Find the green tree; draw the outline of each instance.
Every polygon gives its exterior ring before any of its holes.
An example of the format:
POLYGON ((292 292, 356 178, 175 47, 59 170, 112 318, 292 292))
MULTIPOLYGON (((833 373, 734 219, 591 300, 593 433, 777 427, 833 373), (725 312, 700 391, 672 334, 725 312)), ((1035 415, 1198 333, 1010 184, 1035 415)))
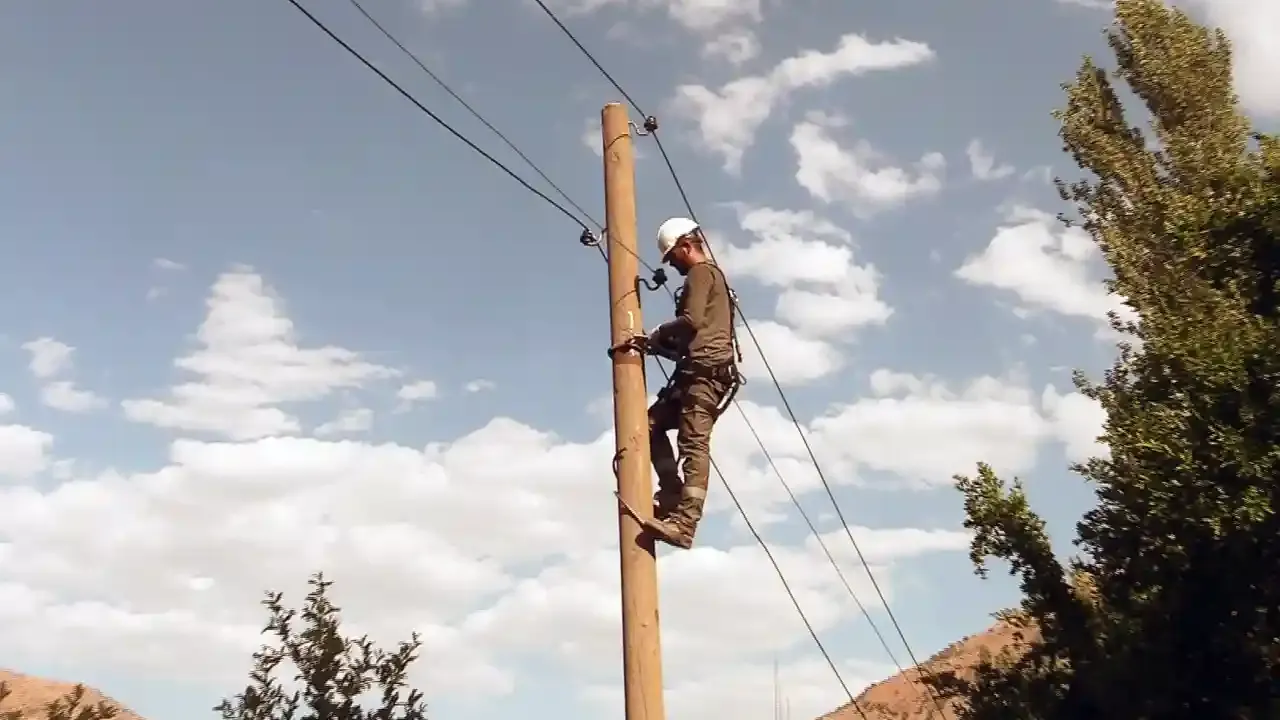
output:
POLYGON ((1006 484, 983 464, 974 477, 957 477, 974 539, 970 555, 981 576, 987 559, 1005 560, 1020 581, 1023 598, 1017 617, 1034 631, 1019 649, 982 666, 973 680, 947 676, 935 682, 944 693, 960 700, 960 717, 976 720, 1111 718, 1259 719, 1280 717, 1280 328, 1280 138, 1256 134, 1240 110, 1231 84, 1231 51, 1226 37, 1156 0, 1117 0, 1115 25, 1107 33, 1117 68, 1110 74, 1087 58, 1066 91, 1067 107, 1057 112, 1065 148, 1084 172, 1082 180, 1058 187, 1113 269, 1110 288, 1127 299, 1137 321, 1111 320, 1126 336, 1116 362, 1100 384, 1076 375, 1077 388, 1103 405, 1108 418, 1101 438, 1111 453, 1072 468, 1094 485, 1098 504, 1077 523, 1079 555, 1065 567, 1054 557, 1044 523, 1031 509, 1019 483, 1006 484), (1116 86, 1122 82, 1133 94, 1128 118, 1116 86))
POLYGON ((340 609, 327 598, 328 588, 333 584, 317 574, 308 581, 312 589, 301 611, 301 627, 296 626, 297 611, 283 607, 281 593, 268 593, 263 603, 271 617, 263 632, 273 635, 278 644, 265 646, 253 655, 254 663, 249 685, 236 697, 224 700, 214 709, 225 720, 425 720, 427 716, 422 692, 408 687, 407 673, 422 642, 415 633, 409 642, 401 642, 393 653, 376 647, 366 636, 350 639, 342 635, 340 609), (293 679, 298 688, 290 693, 279 676, 286 663, 296 670, 293 679), (368 710, 361 703, 366 697, 371 703, 368 710))

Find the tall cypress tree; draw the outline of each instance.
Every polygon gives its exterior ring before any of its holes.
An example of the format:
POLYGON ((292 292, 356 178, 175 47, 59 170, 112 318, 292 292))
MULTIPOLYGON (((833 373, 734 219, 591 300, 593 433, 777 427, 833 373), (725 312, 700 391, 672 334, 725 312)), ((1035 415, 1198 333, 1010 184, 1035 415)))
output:
POLYGON ((1098 503, 1077 525, 1079 555, 1066 568, 1054 557, 1043 521, 1031 510, 1018 482, 1007 485, 983 464, 975 477, 957 477, 974 540, 970 555, 981 575, 987 558, 1004 559, 1021 581, 1023 604, 1013 616, 1033 630, 1022 648, 983 666, 974 681, 945 676, 936 681, 943 692, 962 701, 960 717, 980 720, 1109 718, 1280 719, 1280 331, 1277 281, 1280 277, 1280 138, 1254 133, 1232 90, 1230 45, 1224 36, 1157 0, 1116 0, 1116 22, 1107 35, 1117 66, 1110 74, 1087 57, 1066 90, 1067 105, 1056 113, 1064 146, 1084 172, 1082 181, 1058 185, 1081 227, 1091 234, 1114 273, 1111 289, 1125 297, 1138 319, 1111 323, 1127 335, 1116 362, 1099 384, 1076 375, 1077 387, 1104 406, 1108 419, 1101 439, 1111 452, 1072 468, 1094 485, 1098 503), (1134 100, 1125 108, 1116 89, 1126 84, 1134 100))

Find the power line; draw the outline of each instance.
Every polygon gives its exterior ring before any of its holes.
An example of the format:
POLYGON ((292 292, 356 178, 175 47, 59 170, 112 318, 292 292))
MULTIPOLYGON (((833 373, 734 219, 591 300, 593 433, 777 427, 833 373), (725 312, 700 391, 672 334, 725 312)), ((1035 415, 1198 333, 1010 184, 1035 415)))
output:
MULTIPOLYGON (((786 397, 785 393, 760 344, 743 313, 739 313, 744 327, 752 341, 813 464, 821 482, 852 545, 910 658, 920 676, 927 674, 916 657, 871 568, 854 536, 829 483, 803 430, 801 423, 786 397)), ((544 12, 602 74, 623 96, 638 113, 644 116, 644 111, 615 78, 596 60, 594 56, 542 0, 534 0, 544 12)), ((655 123, 650 131, 691 219, 697 224, 696 213, 668 153, 662 143, 655 123)), ((941 701, 930 688, 929 694, 939 711, 943 712, 941 701)), ((714 261, 714 251, 708 247, 714 261)))
POLYGON ((335 42, 369 69, 443 128, 505 173, 525 188, 542 199, 585 230, 590 230, 585 223, 562 205, 526 181, 505 165, 462 134, 433 112, 356 50, 344 41, 296 0, 285 0, 290 4, 335 42))
POLYGON ((595 67, 627 101, 642 117, 646 117, 646 115, 635 100, 622 86, 595 58, 591 52, 587 50, 571 31, 542 0, 533 0, 541 9, 559 28, 566 36, 587 58, 595 67))
MULTIPOLYGON (((501 169, 527 189, 539 196, 585 229, 582 221, 556 202, 530 185, 508 168, 450 126, 345 42, 295 0, 287 0, 322 31, 449 132, 501 169)), ((775 557, 765 541, 751 522, 744 508, 716 463, 712 458, 711 464, 742 517, 747 528, 761 546, 783 585, 797 612, 821 653, 827 661, 851 701, 862 717, 866 717, 840 672, 834 660, 821 641, 799 602, 775 557)), ((394 43, 412 57, 412 53, 405 48, 354 0, 349 0, 394 43)), ((500 136, 541 175, 540 170, 504 136, 472 109, 472 113, 494 132, 500 136)), ((636 258, 647 268, 652 269, 637 253, 636 258)), ((434 77, 422 62, 418 62, 420 67, 434 77)), ((450 91, 465 106, 471 109, 460 97, 450 91)), ((579 207, 566 196, 569 204, 579 207)), ((665 377, 667 370, 659 365, 665 377)), ((555 185, 543 175, 549 184, 555 185)), ((589 221, 591 216, 583 212, 589 221)))
MULTIPOLYGON (((407 99, 441 126, 530 191, 551 205, 585 229, 589 229, 580 218, 518 176, 504 164, 479 147, 448 124, 343 40, 295 0, 287 0, 317 27, 407 99)), ((557 185, 521 150, 433 72, 427 66, 420 58, 406 47, 380 23, 356 0, 348 1, 389 40, 408 56, 426 73, 462 105, 478 120, 493 132, 537 173, 571 206, 578 210, 581 215, 607 235, 607 231, 557 185)), ((738 510, 749 530, 765 552, 794 606, 818 648, 831 667, 854 707, 865 717, 839 671, 833 659, 821 641, 798 601, 776 559, 761 535, 755 529, 739 500, 716 463, 712 460, 712 466, 738 510)), ((739 406, 744 419, 793 501, 804 517, 856 603, 870 619, 869 615, 856 597, 812 523, 785 482, 760 438, 739 406)), ((653 267, 637 254, 631 251, 645 268, 653 272, 653 267)), ((873 622, 873 627, 888 651, 887 645, 873 622)), ((615 81, 605 73, 621 93, 627 95, 615 81)), ((596 246, 603 257, 607 257, 598 243, 589 243, 596 246)), ((557 23, 568 34, 568 29, 556 19, 557 23)), ((628 100, 635 106, 634 100, 627 96, 628 100)), ((890 658, 897 662, 890 651, 890 658)), ((587 52, 579 43, 580 50, 587 52)), ((539 2, 545 11, 546 6, 539 2)), ((597 64, 598 69, 605 70, 597 64)), ((662 368, 665 376, 666 370, 662 368)))
MULTIPOLYGON (((840 672, 838 666, 805 613, 795 593, 766 541, 750 520, 742 504, 715 460, 709 456, 710 465, 728 494, 743 520, 748 531, 758 543, 775 571, 786 593, 820 653, 830 667, 853 707, 864 720, 869 720, 868 716, 859 704, 855 696, 840 672)), ((659 363, 660 370, 669 383, 671 379, 664 366, 659 363)))
POLYGON ((895 656, 882 632, 871 617, 869 611, 860 600, 811 519, 800 503, 798 498, 784 478, 774 459, 765 446, 764 442, 741 406, 735 403, 745 425, 759 446, 766 461, 777 477, 826 556, 849 595, 861 613, 867 620, 883 648, 900 673, 906 672, 895 656))
POLYGON ((576 210, 593 225, 597 228, 603 230, 603 225, 594 219, 591 214, 574 201, 544 172, 504 134, 486 119, 434 72, 426 64, 419 56, 408 48, 388 30, 357 0, 347 1, 392 43, 445 91, 463 106, 474 117, 497 136, 549 185, 565 202, 576 210))

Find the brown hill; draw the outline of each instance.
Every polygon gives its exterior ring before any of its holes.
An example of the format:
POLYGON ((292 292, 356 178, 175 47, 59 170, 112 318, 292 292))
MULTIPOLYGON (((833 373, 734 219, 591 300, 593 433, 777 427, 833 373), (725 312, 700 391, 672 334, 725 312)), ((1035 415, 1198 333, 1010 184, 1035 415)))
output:
MULTIPOLYGON (((917 681, 920 674, 913 668, 867 688, 857 699, 857 703, 866 714, 867 720, 939 720, 937 707, 917 681)), ((984 632, 964 638, 952 644, 922 663, 926 675, 952 671, 963 677, 972 677, 972 669, 978 665, 984 656, 995 658, 1005 649, 1014 649, 1020 644, 1019 635, 1034 639, 1034 630, 1021 630, 1002 620, 984 632)), ((862 716, 849 704, 817 720, 862 720, 862 716)), ((946 720, 954 717, 953 707, 944 704, 946 720)))
MULTIPOLYGON (((0 685, 7 687, 9 695, 0 700, 0 718, 7 718, 16 711, 18 720, 46 720, 48 704, 68 696, 76 687, 74 683, 54 681, 0 669, 0 685)), ((116 701, 93 689, 85 688, 79 707, 89 707, 104 703, 118 711, 113 720, 142 720, 142 718, 116 701)))

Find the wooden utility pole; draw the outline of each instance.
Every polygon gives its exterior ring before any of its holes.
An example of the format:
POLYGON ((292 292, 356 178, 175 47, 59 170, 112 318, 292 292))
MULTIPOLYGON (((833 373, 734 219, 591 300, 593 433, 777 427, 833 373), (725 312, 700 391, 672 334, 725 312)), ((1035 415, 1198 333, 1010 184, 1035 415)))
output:
MULTIPOLYGON (((661 659, 656 564, 653 541, 634 518, 619 506, 619 529, 625 705, 625 720, 665 720, 661 659)), ((602 109, 602 143, 604 171, 611 324, 611 348, 644 333, 639 297, 634 162, 629 117, 624 105, 612 102, 602 109)), ((620 499, 647 518, 653 507, 643 353, 633 351, 613 353, 613 376, 617 487, 620 499)))

